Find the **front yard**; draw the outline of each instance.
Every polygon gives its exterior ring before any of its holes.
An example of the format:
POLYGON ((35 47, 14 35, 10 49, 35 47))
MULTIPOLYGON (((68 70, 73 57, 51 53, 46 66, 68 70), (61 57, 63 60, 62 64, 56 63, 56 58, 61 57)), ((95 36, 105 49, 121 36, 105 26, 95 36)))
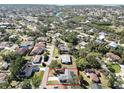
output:
POLYGON ((58 84, 60 83, 56 80, 51 80, 53 81, 48 81, 48 85, 51 84, 58 84))

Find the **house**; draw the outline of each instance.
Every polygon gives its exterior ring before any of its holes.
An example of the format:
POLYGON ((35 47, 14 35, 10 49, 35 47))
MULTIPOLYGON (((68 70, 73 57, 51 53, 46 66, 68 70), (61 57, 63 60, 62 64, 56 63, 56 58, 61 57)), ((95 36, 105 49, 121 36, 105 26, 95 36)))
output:
POLYGON ((59 77, 60 82, 68 82, 72 77, 70 74, 70 73, 69 69, 65 69, 64 72, 64 74, 60 74, 59 77))
POLYGON ((16 53, 19 55, 26 55, 28 51, 28 48, 22 47, 24 48, 17 48, 16 53))
POLYGON ((108 46, 112 48, 116 48, 118 46, 116 42, 113 41, 109 43, 108 46))
POLYGON ((31 49, 32 49, 34 45, 34 41, 25 41, 21 43, 19 47, 21 48, 24 47, 31 49))
POLYGON ((21 37, 21 40, 24 41, 34 41, 34 38, 33 37, 29 37, 26 35, 25 35, 21 37))
POLYGON ((34 38, 30 36, 30 37, 27 38, 27 41, 34 41, 34 38))
POLYGON ((104 40, 105 39, 105 35, 101 34, 102 35, 99 35, 98 39, 100 40, 104 40))
POLYGON ((30 54, 31 55, 39 55, 43 53, 45 49, 46 45, 45 42, 38 42, 40 43, 36 43, 30 54))
POLYGON ((31 76, 33 72, 33 68, 32 63, 29 63, 29 62, 25 64, 22 68, 18 76, 21 77, 30 77, 31 76))
POLYGON ((100 73, 97 72, 91 69, 86 69, 84 70, 87 76, 88 77, 95 83, 100 83, 100 78, 99 80, 100 73))
POLYGON ((85 48, 85 46, 87 43, 83 41, 80 43, 79 42, 80 48, 85 48))
POLYGON ((2 67, 3 70, 7 70, 9 66, 10 65, 6 62, 3 62, 2 67))
POLYGON ((102 88, 98 83, 94 83, 91 85, 91 89, 102 89, 102 88))
POLYGON ((41 55, 36 55, 34 56, 33 57, 32 64, 35 65, 40 64, 42 59, 41 55))
POLYGON ((10 36, 9 37, 10 41, 12 39, 16 39, 20 36, 14 34, 10 36))
POLYGON ((36 41, 39 42, 47 42, 47 37, 39 37, 39 39, 38 37, 36 41))
POLYGON ((66 44, 59 44, 58 47, 60 55, 61 54, 65 54, 69 52, 69 49, 64 45, 66 44))
POLYGON ((6 48, 6 47, 10 47, 10 46, 9 42, 1 42, 0 45, 0 50, 2 50, 6 48))
POLYGON ((99 76, 98 78, 97 74, 93 73, 89 73, 89 76, 92 81, 96 83, 99 83, 100 81, 99 76))
POLYGON ((108 59, 108 60, 116 62, 116 61, 120 61, 121 59, 119 56, 113 53, 107 53, 106 56, 108 59))
POLYGON ((71 64, 72 62, 70 55, 61 55, 60 58, 61 58, 61 62, 64 64, 71 64))
POLYGON ((0 83, 4 83, 6 81, 7 75, 6 73, 0 73, 0 83))

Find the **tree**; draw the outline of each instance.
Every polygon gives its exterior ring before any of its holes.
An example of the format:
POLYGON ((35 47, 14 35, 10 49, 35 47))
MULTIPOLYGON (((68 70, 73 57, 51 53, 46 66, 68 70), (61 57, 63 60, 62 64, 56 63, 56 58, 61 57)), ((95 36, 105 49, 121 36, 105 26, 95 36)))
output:
POLYGON ((38 29, 40 33, 39 34, 41 33, 43 36, 46 36, 46 34, 48 31, 48 26, 40 26, 42 25, 38 26, 38 29))
POLYGON ((0 55, 4 58, 2 59, 6 61, 9 63, 16 59, 16 54, 13 52, 7 52, 5 55, 4 53, 0 55))
POLYGON ((79 52, 80 57, 86 58, 84 57, 86 57, 88 53, 87 50, 84 49, 80 49, 79 52))
POLYGON ((23 81, 22 85, 22 89, 31 89, 32 87, 30 81, 31 80, 27 80, 27 79, 23 81))
POLYGON ((11 63, 10 67, 11 77, 15 79, 20 79, 20 78, 16 76, 18 75, 20 70, 26 62, 24 58, 21 56, 17 56, 17 58, 11 63))
POLYGON ((79 52, 79 50, 72 48, 74 49, 70 49, 69 52, 69 54, 74 56, 75 58, 79 58, 80 57, 79 52))
POLYGON ((100 44, 97 49, 99 50, 97 51, 103 54, 107 54, 105 53, 109 52, 109 48, 107 48, 105 44, 100 44))
POLYGON ((86 57, 86 59, 92 68, 100 68, 101 66, 101 64, 99 63, 97 58, 100 58, 100 55, 96 53, 89 53, 86 57))
POLYGON ((77 68, 81 70, 83 70, 87 68, 90 68, 91 67, 89 63, 87 62, 85 58, 78 58, 76 61, 77 68))
POLYGON ((39 88, 41 81, 41 77, 36 75, 37 74, 35 74, 32 79, 32 83, 34 87, 35 88, 39 88))
POLYGON ((9 83, 7 82, 2 83, 0 85, 0 89, 7 89, 9 87, 9 83))
POLYGON ((65 34, 64 34, 62 38, 64 40, 69 43, 72 43, 73 45, 77 45, 78 42, 77 33, 73 32, 69 32, 65 34))
POLYGON ((124 49, 123 47, 119 46, 115 48, 111 48, 111 50, 110 51, 115 54, 121 57, 123 53, 124 49))

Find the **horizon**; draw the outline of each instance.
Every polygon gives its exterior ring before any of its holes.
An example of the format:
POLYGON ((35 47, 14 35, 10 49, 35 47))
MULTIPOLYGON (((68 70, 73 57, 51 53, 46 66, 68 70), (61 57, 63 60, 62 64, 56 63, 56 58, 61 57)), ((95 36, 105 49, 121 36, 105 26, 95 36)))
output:
POLYGON ((41 4, 56 5, 88 5, 86 4, 91 5, 98 5, 96 4, 100 5, 98 4, 102 5, 107 4, 108 5, 112 5, 116 4, 120 5, 124 4, 124 1, 122 0, 0 0, 0 4, 41 4))

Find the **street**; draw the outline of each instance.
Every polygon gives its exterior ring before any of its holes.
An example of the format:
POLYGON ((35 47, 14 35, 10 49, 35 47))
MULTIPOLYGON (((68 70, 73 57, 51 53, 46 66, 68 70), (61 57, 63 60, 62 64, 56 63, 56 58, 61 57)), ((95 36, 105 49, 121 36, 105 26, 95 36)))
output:
MULTIPOLYGON (((39 88, 42 89, 45 87, 46 89, 47 85, 47 79, 49 71, 49 67, 46 67, 45 70, 43 78, 41 84, 39 88)), ((51 63, 53 54, 54 48, 55 47, 53 43, 52 46, 51 45, 49 50, 50 52, 48 63, 48 65, 51 63)))

